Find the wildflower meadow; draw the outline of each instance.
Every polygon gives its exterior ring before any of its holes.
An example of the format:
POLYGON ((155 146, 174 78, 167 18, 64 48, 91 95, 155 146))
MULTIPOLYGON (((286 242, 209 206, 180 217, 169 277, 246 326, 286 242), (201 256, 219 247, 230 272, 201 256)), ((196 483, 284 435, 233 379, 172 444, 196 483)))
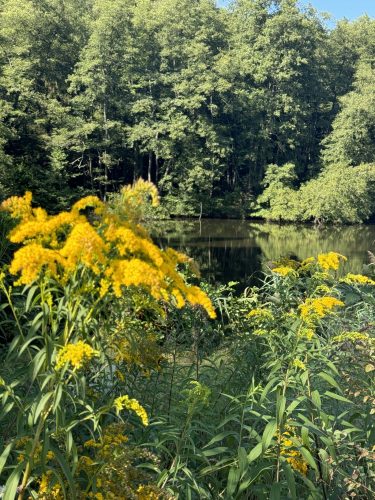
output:
POLYGON ((0 473, 3 499, 198 499, 309 498, 314 499, 371 498, 374 493, 375 418, 374 371, 375 280, 370 276, 342 273, 347 258, 333 251, 300 261, 285 258, 273 263, 263 276, 263 284, 246 289, 242 296, 234 293, 231 285, 213 287, 199 280, 198 271, 189 258, 173 250, 156 246, 141 223, 143 206, 159 203, 154 185, 141 180, 106 204, 92 195, 75 203, 70 210, 54 215, 32 205, 32 194, 10 198, 2 203, 3 214, 9 214, 9 239, 15 250, 2 268, 0 285, 2 338, 0 379, 1 427, 0 473))

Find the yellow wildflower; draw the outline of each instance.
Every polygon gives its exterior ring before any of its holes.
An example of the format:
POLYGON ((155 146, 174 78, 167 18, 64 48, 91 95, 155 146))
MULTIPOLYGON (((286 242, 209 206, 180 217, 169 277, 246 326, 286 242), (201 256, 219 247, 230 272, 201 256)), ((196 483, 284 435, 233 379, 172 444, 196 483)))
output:
POLYGON ((298 359, 294 359, 293 362, 293 366, 297 368, 302 370, 306 370, 306 366, 302 361, 298 359))
POLYGON ((146 485, 142 485, 140 486, 139 486, 136 493, 137 497, 136 496, 137 500, 159 500, 160 496, 161 495, 157 492, 156 492, 154 487, 146 485))
POLYGON ((375 281, 368 277, 363 275, 357 274, 359 275, 352 274, 348 273, 345 278, 344 278, 339 281, 349 284, 372 285, 375 285, 375 281))
POLYGON ((339 335, 332 338, 332 341, 336 343, 352 342, 354 343, 359 341, 368 342, 370 338, 368 334, 367 333, 363 333, 352 331, 354 332, 345 332, 339 335))
POLYGON ((125 395, 116 398, 114 402, 114 406, 117 412, 119 412, 124 409, 130 410, 136 413, 141 420, 144 426, 148 426, 148 417, 146 411, 140 404, 136 399, 132 399, 125 395))
POLYGON ((45 274, 57 280, 64 285, 80 266, 89 269, 97 278, 96 287, 101 298, 111 292, 118 297, 122 295, 124 287, 144 287, 156 300, 176 301, 177 307, 183 307, 186 302, 203 307, 211 318, 215 318, 216 314, 210 299, 200 288, 187 285, 175 267, 182 262, 190 263, 190 259, 171 249, 163 251, 154 244, 146 232, 133 218, 132 210, 136 211, 140 197, 151 196, 153 203, 157 204, 157 192, 155 186, 144 181, 139 181, 131 188, 123 188, 124 217, 115 214, 95 196, 86 197, 74 204, 70 212, 64 212, 50 217, 44 209, 31 207, 32 196, 29 192, 22 198, 11 198, 2 204, 2 209, 10 212, 12 216, 22 219, 10 234, 11 241, 24 244, 15 254, 10 267, 11 274, 20 275, 17 284, 30 284, 39 277, 45 274), (87 217, 83 211, 89 207, 94 208, 95 217, 87 217))
POLYGON ((291 274, 295 275, 295 272, 293 268, 285 266, 281 266, 283 267, 277 267, 272 269, 272 272, 284 277, 289 275, 291 274))
POLYGON ((338 253, 334 252, 330 252, 326 254, 322 254, 318 255, 318 262, 321 267, 325 270, 327 270, 331 269, 336 270, 338 269, 340 265, 340 261, 346 261, 347 259, 346 257, 338 253))
POLYGON ((28 220, 32 215, 32 209, 31 205, 32 199, 32 192, 27 191, 23 197, 11 197, 1 203, 1 209, 9 212, 13 218, 20 219, 24 221, 28 220))
POLYGON ((328 293, 332 293, 332 289, 328 286, 324 284, 320 284, 322 285, 317 286, 315 290, 316 293, 324 293, 324 294, 328 293))
POLYGON ((36 243, 32 243, 19 249, 15 253, 9 269, 11 274, 15 274, 22 273, 16 284, 29 284, 36 280, 42 271, 43 270, 48 270, 52 276, 58 275, 58 264, 62 262, 61 256, 54 250, 44 248, 40 245, 36 243))
POLYGON ((63 266, 70 271, 74 271, 77 265, 81 263, 90 269, 92 269, 95 274, 100 274, 100 269, 99 264, 106 265, 107 263, 106 253, 108 249, 103 240, 88 222, 82 222, 76 224, 73 228, 64 245, 60 252, 61 256, 65 259, 63 266))
POLYGON ((298 333, 298 335, 299 337, 304 338, 308 340, 310 340, 314 337, 315 333, 314 329, 312 328, 301 327, 298 333))
POLYGON ((289 455, 287 459, 287 461, 291 466, 294 470, 296 470, 301 473, 301 474, 306 475, 308 470, 308 466, 306 461, 302 459, 302 455, 297 451, 295 450, 291 450, 293 451, 289 451, 289 455))
POLYGON ((258 329, 254 330, 253 334, 257 336, 263 336, 268 334, 267 330, 261 329, 258 329))
POLYGON ((248 317, 257 320, 263 320, 268 319, 273 320, 274 318, 273 314, 267 309, 257 308, 252 310, 248 313, 248 317))
POLYGON ((290 436, 294 433, 294 429, 292 427, 286 426, 287 431, 281 435, 280 444, 280 454, 285 457, 286 457, 286 461, 290 464, 293 469, 299 471, 301 474, 306 475, 308 470, 308 465, 298 450, 293 448, 293 442, 290 436))
POLYGON ((77 343, 73 344, 68 344, 61 349, 58 354, 56 364, 56 369, 58 370, 64 367, 66 363, 70 363, 74 369, 78 369, 82 367, 83 363, 90 360, 94 356, 100 354, 89 345, 82 341, 78 341, 77 343))
POLYGON ((136 207, 148 196, 150 196, 152 201, 152 206, 155 207, 159 205, 159 197, 157 189, 154 184, 151 183, 140 178, 135 183, 133 186, 126 186, 122 188, 121 193, 123 199, 123 203, 132 205, 136 207))
POLYGON ((322 318, 331 312, 336 307, 343 307, 344 303, 336 298, 334 297, 327 296, 314 299, 313 298, 309 298, 302 304, 299 307, 300 312, 302 319, 307 320, 317 318, 315 317, 322 318))
POLYGON ((291 268, 292 270, 296 270, 300 267, 300 263, 296 260, 287 258, 282 258, 277 261, 273 261, 272 264, 274 266, 271 271, 274 271, 276 267, 277 268, 291 268))
POLYGON ((44 475, 43 473, 39 482, 38 495, 38 499, 43 500, 52 499, 61 500, 65 497, 62 491, 61 485, 58 483, 54 484, 51 488, 52 471, 47 471, 44 475))
POLYGON ((78 215, 80 211, 89 208, 95 208, 94 212, 98 215, 102 214, 105 210, 105 204, 101 201, 95 196, 88 196, 83 198, 74 204, 72 208, 72 212, 78 215))

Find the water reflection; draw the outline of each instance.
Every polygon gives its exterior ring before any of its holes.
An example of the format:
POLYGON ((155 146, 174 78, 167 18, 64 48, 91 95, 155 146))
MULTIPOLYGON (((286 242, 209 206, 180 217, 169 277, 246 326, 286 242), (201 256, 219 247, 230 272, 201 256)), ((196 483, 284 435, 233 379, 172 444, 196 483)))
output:
POLYGON ((294 256, 300 259, 330 251, 336 251, 348 257, 349 261, 346 265, 345 272, 362 272, 364 265, 368 262, 367 251, 375 249, 375 225, 359 226, 316 228, 311 226, 281 225, 234 220, 215 220, 189 221, 174 220, 153 224, 152 231, 155 240, 162 246, 171 246, 191 256, 199 265, 203 276, 210 281, 226 282, 231 280, 240 282, 242 286, 248 286, 259 278, 261 270, 271 261, 283 256, 294 256))

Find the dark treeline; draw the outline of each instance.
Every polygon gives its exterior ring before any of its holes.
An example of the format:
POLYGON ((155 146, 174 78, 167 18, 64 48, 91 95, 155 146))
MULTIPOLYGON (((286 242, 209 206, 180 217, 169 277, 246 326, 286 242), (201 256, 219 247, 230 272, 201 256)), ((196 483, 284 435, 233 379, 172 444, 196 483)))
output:
POLYGON ((234 215, 255 213, 272 219, 355 222, 367 220, 375 213, 375 21, 365 16, 354 22, 341 21, 330 31, 315 10, 298 8, 296 0, 236 0, 229 10, 216 8, 214 0, 0 0, 0 185, 3 198, 29 190, 34 192, 36 200, 56 211, 85 193, 96 192, 103 197, 139 177, 153 181, 161 192, 167 213, 178 214, 234 215))

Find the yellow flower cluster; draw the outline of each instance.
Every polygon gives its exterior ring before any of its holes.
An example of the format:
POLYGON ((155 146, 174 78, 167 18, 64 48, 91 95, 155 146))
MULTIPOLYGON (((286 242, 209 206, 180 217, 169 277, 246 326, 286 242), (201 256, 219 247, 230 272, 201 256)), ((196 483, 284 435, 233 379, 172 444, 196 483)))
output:
POLYGON ((344 303, 336 298, 335 297, 325 296, 327 297, 314 298, 309 298, 302 304, 299 307, 301 318, 307 321, 312 319, 321 318, 332 312, 335 307, 343 307, 344 303))
POLYGON ((257 329, 253 331, 253 334, 257 336, 263 336, 268 334, 267 330, 263 329, 257 329))
POLYGON ((330 252, 326 254, 322 254, 318 255, 318 264, 325 270, 330 270, 328 269, 337 270, 339 268, 341 261, 346 261, 347 259, 346 257, 338 253, 334 252, 330 252))
POLYGON ((273 320, 274 318, 272 312, 267 309, 258 308, 251 310, 248 314, 248 318, 252 318, 255 320, 267 320, 265 319, 273 320))
MULTIPOLYGON (((114 447, 117 447, 122 445, 128 441, 128 437, 121 432, 121 427, 115 424, 115 425, 110 426, 105 429, 100 442, 96 442, 93 438, 89 440, 84 443, 84 448, 96 448, 101 451, 100 456, 105 457, 107 453, 111 453, 114 447)), ((86 466, 90 466, 94 464, 94 461, 89 457, 83 455, 81 458, 82 465, 86 466)))
POLYGON ((306 370, 306 365, 302 361, 298 359, 294 359, 293 362, 293 366, 297 368, 302 370, 306 370))
POLYGON ((352 342, 354 343, 360 341, 364 342, 368 342, 370 339, 369 335, 365 333, 355 332, 346 332, 332 338, 332 341, 336 343, 352 342))
POLYGON ((359 275, 349 274, 351 273, 347 274, 345 278, 344 278, 339 281, 349 284, 370 285, 375 285, 375 281, 368 277, 363 275, 357 274, 359 275))
POLYGON ((99 355, 98 351, 94 350, 91 346, 82 341, 78 341, 77 343, 73 344, 68 344, 61 349, 58 354, 56 364, 56 369, 58 370, 64 367, 66 363, 71 364, 74 369, 78 369, 82 367, 83 363, 90 360, 93 357, 99 355))
POLYGON ((292 274, 294 275, 296 274, 294 269, 290 267, 284 266, 280 266, 282 267, 277 267, 272 269, 272 272, 279 275, 284 277, 292 274))
POLYGON ((282 258, 280 259, 272 262, 273 267, 271 271, 275 271, 275 268, 290 268, 293 270, 297 270, 300 266, 300 262, 296 260, 287 258, 282 258))
POLYGON ((144 426, 148 426, 148 416, 145 410, 136 399, 132 399, 125 395, 119 397, 115 399, 114 404, 114 408, 115 406, 117 413, 124 409, 132 411, 138 415, 142 422, 144 426))
POLYGON ((2 203, 2 208, 7 211, 11 213, 14 218, 19 219, 26 221, 32 217, 31 200, 32 202, 32 193, 28 191, 23 197, 18 197, 14 196, 9 198, 2 203))
POLYGON ((20 275, 17 284, 30 284, 44 273, 65 284, 81 265, 93 272, 98 278, 99 287, 98 291, 101 297, 112 292, 118 297, 122 295, 124 287, 145 287, 155 299, 175 302, 179 309, 187 303, 203 307, 211 318, 215 318, 216 314, 210 299, 200 288, 187 285, 175 268, 179 263, 189 263, 189 258, 171 249, 163 251, 154 244, 144 229, 132 219, 131 207, 148 193, 157 204, 157 190, 152 184, 140 181, 132 187, 124 188, 122 193, 124 202, 123 213, 118 214, 112 211, 95 196, 88 196, 75 203, 70 211, 50 216, 42 208, 31 208, 32 194, 27 192, 23 198, 12 197, 1 204, 2 210, 6 210, 20 222, 11 232, 9 236, 11 241, 23 245, 14 255, 10 268, 11 275, 20 275), (90 218, 81 212, 90 208, 94 213, 90 218))
POLYGON ((125 202, 130 203, 135 206, 137 206, 142 202, 145 197, 150 196, 152 202, 152 206, 155 207, 159 205, 159 195, 156 186, 149 182, 139 178, 134 188, 127 186, 121 189, 121 194, 125 202))
POLYGON ((38 495, 38 499, 43 500, 63 500, 65 497, 61 485, 57 483, 51 486, 52 477, 53 475, 52 471, 47 471, 44 475, 43 473, 39 482, 38 495))
POLYGON ((293 441, 291 440, 291 436, 293 433, 293 428, 286 426, 287 431, 281 435, 280 454, 287 457, 286 459, 293 469, 299 471, 301 474, 306 475, 308 470, 308 465, 304 459, 299 451, 293 448, 293 441))
POLYGON ((310 327, 310 328, 304 326, 300 328, 298 332, 298 336, 305 339, 310 340, 314 337, 315 333, 315 331, 314 329, 310 327))
POLYGON ((305 259, 301 262, 301 267, 306 268, 311 267, 314 263, 315 265, 315 259, 314 257, 310 257, 305 259))
POLYGON ((153 486, 146 485, 142 485, 140 486, 139 486, 136 493, 137 497, 137 500, 159 500, 160 498, 160 493, 156 492, 153 486))

